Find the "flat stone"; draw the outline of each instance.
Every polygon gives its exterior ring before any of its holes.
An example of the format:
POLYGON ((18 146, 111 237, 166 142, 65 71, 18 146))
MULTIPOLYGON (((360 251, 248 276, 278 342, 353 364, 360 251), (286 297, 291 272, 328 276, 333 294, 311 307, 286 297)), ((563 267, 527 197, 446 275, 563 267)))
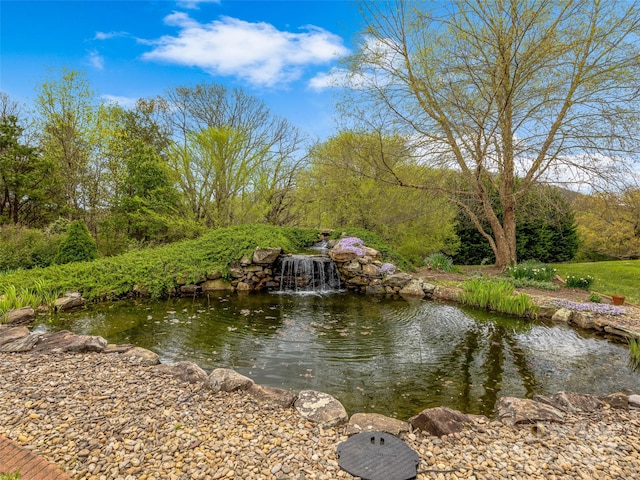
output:
POLYGON ((350 418, 345 430, 346 435, 352 435, 363 432, 381 431, 396 436, 409 432, 410 423, 375 413, 356 413, 350 418))
POLYGON ((412 279, 399 291, 400 295, 404 295, 416 297, 420 297, 421 298, 425 296, 425 293, 423 289, 423 283, 421 279, 412 279))
POLYGON ((413 427, 439 437, 462 431, 464 423, 472 423, 473 418, 456 410, 445 407, 437 407, 423 410, 421 413, 409 419, 409 422, 413 427))
POLYGON ((0 329, 0 346, 25 337, 29 336, 30 332, 28 328, 24 326, 12 326, 8 327, 3 325, 0 329))
POLYGON ((613 408, 624 409, 628 409, 629 407, 628 395, 621 392, 617 392, 612 394, 600 397, 598 398, 613 408))
POLYGON ((253 254, 252 258, 252 262, 257 265, 270 265, 274 263, 282 253, 282 248, 256 248, 253 254))
POLYGON ((175 364, 160 364, 155 367, 156 369, 171 375, 186 383, 200 383, 206 381, 208 377, 207 373, 195 363, 187 361, 182 361, 175 364))
POLYGON ((0 352, 9 353, 19 353, 31 351, 40 339, 41 335, 37 334, 30 335, 13 340, 0 346, 0 352))
POLYGON ((33 352, 48 353, 58 353, 67 352, 74 353, 97 352, 102 352, 108 343, 104 338, 99 336, 77 335, 69 331, 63 330, 55 332, 43 334, 38 342, 33 348, 33 352))
POLYGON ((20 308, 11 310, 4 315, 5 319, 5 323, 8 325, 14 325, 32 322, 35 318, 35 312, 33 308, 29 307, 20 308))
POLYGON ((107 344, 107 345, 103 351, 103 353, 107 354, 116 353, 120 354, 125 352, 135 347, 134 346, 133 344, 107 344))
POLYGON ((339 248, 334 247, 329 251, 329 255, 331 259, 338 263, 343 263, 350 262, 357 257, 356 253, 350 250, 346 250, 339 248))
POLYGON ((573 311, 569 309, 564 308, 560 308, 552 315, 551 319, 556 322, 569 323, 571 320, 573 313, 573 311))
POLYGON ((496 403, 496 410, 501 421, 507 425, 525 424, 548 421, 561 423, 564 422, 565 414, 558 409, 548 404, 537 401, 512 397, 502 397, 496 403))
POLYGON ((593 329, 595 325, 594 314, 591 312, 581 311, 577 311, 573 313, 571 318, 571 322, 577 326, 581 328, 588 329, 593 329))
POLYGON ((318 424, 323 427, 330 427, 345 424, 348 420, 348 415, 343 405, 336 399, 328 394, 311 390, 304 390, 299 393, 297 400, 294 402, 294 407, 301 416, 306 419, 318 424))
POLYGON ((183 295, 192 295, 196 294, 200 292, 200 286, 198 285, 193 284, 189 284, 187 285, 182 285, 180 288, 180 293, 183 295))
POLYGON ((81 297, 80 293, 76 292, 67 292, 64 296, 59 298, 55 300, 54 305, 54 309, 57 311, 64 311, 83 306, 85 303, 85 299, 81 297))
POLYGON ((395 287, 402 288, 414 278, 408 273, 397 273, 388 276, 384 278, 383 283, 384 286, 395 288, 395 287))
POLYGON ((223 368, 217 368, 210 374, 204 383, 204 386, 216 392, 222 391, 225 392, 229 392, 249 389, 254 384, 253 380, 234 371, 234 370, 223 368))
POLYGON ((297 397, 295 394, 287 390, 274 387, 252 384, 247 390, 247 392, 261 402, 280 406, 284 408, 290 408, 293 404, 297 397))
POLYGON ((159 357, 156 353, 144 348, 140 347, 134 347, 121 354, 124 357, 130 357, 135 359, 143 365, 156 365, 160 363, 159 357))
POLYGON ((540 395, 534 395, 533 400, 550 405, 564 412, 577 412, 579 411, 590 412, 598 410, 604 407, 605 405, 603 401, 594 396, 586 394, 581 394, 570 392, 559 392, 549 397, 540 395))
POLYGON ((457 302, 462 294, 462 288, 443 286, 437 286, 435 290, 432 292, 432 296, 439 299, 449 301, 457 302))

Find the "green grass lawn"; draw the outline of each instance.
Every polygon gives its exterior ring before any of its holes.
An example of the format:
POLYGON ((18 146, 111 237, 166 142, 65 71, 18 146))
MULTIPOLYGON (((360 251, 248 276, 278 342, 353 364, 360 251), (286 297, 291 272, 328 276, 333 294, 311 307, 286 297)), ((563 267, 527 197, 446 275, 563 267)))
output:
POLYGON ((594 282, 591 287, 591 290, 605 295, 620 294, 624 295, 629 303, 640 304, 640 260, 623 260, 619 261, 594 262, 586 263, 572 263, 558 264, 552 265, 557 269, 557 273, 564 279, 568 275, 583 276, 590 275, 595 278, 594 282))

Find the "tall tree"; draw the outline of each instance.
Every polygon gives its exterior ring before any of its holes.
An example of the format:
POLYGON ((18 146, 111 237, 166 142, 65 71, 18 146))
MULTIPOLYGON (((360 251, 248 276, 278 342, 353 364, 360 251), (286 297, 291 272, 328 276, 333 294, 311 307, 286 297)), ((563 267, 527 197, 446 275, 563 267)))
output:
MULTIPOLYGON (((421 2, 398 0, 389 2, 365 2, 366 34, 359 51, 352 59, 354 87, 344 104, 345 114, 381 128, 393 129, 414 142, 420 163, 461 172, 445 191, 461 206, 495 253, 497 267, 504 267, 516 261, 516 221, 523 196, 537 183, 545 181, 571 181, 581 174, 584 181, 615 181, 631 159, 637 159, 640 151, 640 90, 636 84, 640 74, 638 34, 640 18, 638 2, 617 0, 456 0, 421 2), (469 197, 480 202, 482 217, 467 207, 469 197), (491 201, 489 187, 498 192, 500 216, 491 201)), ((397 184, 417 188, 431 188, 398 174, 397 184)))
POLYGON ((210 226, 224 226, 239 222, 277 220, 283 216, 277 211, 293 190, 291 178, 300 167, 303 154, 304 139, 300 131, 287 121, 276 116, 258 99, 238 90, 228 90, 225 86, 204 84, 191 88, 181 87, 169 92, 157 102, 165 104, 165 125, 170 128, 174 142, 169 149, 169 162, 179 180, 179 186, 194 218, 210 226))

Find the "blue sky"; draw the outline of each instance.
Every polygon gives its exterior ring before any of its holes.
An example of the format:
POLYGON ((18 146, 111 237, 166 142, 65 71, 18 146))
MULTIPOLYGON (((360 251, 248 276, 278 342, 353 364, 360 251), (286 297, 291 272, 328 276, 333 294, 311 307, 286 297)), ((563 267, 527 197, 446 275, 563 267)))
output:
POLYGON ((0 4, 0 89, 13 99, 30 107, 37 94, 37 88, 48 78, 58 75, 62 67, 85 71, 93 88, 106 98, 129 104, 138 98, 155 96, 177 86, 213 82, 241 88, 246 92, 262 99, 273 112, 288 119, 314 136, 325 137, 333 132, 332 118, 336 96, 330 80, 340 69, 339 60, 353 51, 361 23, 357 2, 337 0, 257 0, 153 0, 149 1, 101 0, 54 1, 2 0, 0 4))

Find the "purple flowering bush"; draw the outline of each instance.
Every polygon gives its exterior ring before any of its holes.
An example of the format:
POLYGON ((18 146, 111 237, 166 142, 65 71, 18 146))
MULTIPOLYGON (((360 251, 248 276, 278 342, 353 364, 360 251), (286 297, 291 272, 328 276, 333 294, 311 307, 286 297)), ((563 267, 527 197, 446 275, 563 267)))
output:
POLYGON ((584 303, 576 302, 560 299, 556 299, 551 303, 555 306, 577 311, 589 311, 600 314, 607 315, 621 315, 626 314, 626 310, 622 308, 607 304, 597 303, 584 303))
POLYGON ((396 266, 390 263, 384 263, 380 268, 380 273, 384 275, 389 275, 395 273, 396 269, 396 266))
POLYGON ((346 237, 341 239, 340 239, 334 248, 352 252, 359 256, 365 256, 364 243, 361 239, 355 237, 346 237))

